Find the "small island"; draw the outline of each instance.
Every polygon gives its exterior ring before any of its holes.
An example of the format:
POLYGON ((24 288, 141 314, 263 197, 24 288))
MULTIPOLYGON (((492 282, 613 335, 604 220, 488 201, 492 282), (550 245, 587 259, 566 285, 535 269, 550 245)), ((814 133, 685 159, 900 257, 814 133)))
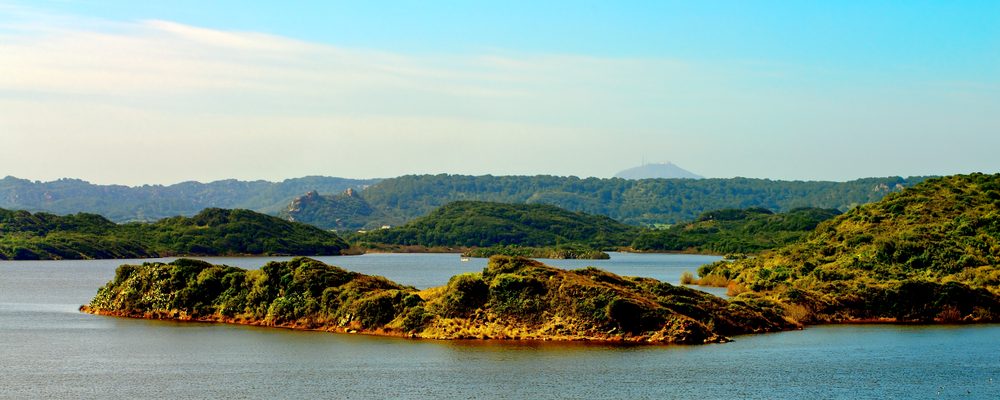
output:
POLYGON ((270 262, 258 270, 247 270, 182 258, 169 264, 153 263, 119 266, 114 279, 99 290, 91 303, 80 308, 86 313, 127 317, 232 323, 314 330, 437 339, 474 339, 581 340, 628 342, 694 344, 723 342, 733 335, 794 329, 797 325, 782 317, 782 309, 770 301, 750 298, 727 301, 707 293, 647 278, 623 277, 593 268, 565 271, 526 258, 494 256, 482 272, 456 275, 445 286, 422 290, 394 283, 384 278, 352 272, 308 258, 298 258, 285 262, 270 262))

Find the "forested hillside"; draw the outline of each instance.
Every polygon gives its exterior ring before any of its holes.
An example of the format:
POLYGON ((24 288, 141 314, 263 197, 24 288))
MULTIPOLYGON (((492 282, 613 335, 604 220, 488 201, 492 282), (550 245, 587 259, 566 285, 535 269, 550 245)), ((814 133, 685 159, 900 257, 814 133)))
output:
MULTIPOLYGON (((454 201, 469 200, 509 203, 550 204, 569 210, 607 216, 627 224, 638 225, 672 224, 695 219, 704 212, 719 209, 760 207, 780 212, 805 207, 847 210, 854 206, 879 200, 887 194, 915 184, 925 178, 868 178, 845 182, 812 182, 738 178, 728 179, 653 179, 639 180, 538 176, 495 176, 419 175, 387 179, 365 189, 360 194, 371 208, 382 214, 370 221, 367 226, 398 225, 427 214, 438 207, 454 201)), ((337 215, 336 210, 317 211, 303 205, 298 213, 315 215, 337 215)), ((314 221, 320 226, 334 226, 334 221, 314 221)), ((316 202, 315 207, 328 207, 331 203, 316 202)))
POLYGON ((631 225, 672 224, 695 219, 703 212, 720 209, 760 207, 780 212, 802 207, 832 208, 845 211, 856 205, 877 201, 887 194, 915 184, 925 178, 868 178, 845 182, 774 181, 765 179, 648 179, 638 180, 540 176, 411 175, 379 181, 321 177, 305 177, 278 182, 226 180, 208 183, 188 182, 168 186, 150 185, 136 187, 91 184, 80 180, 66 179, 43 183, 8 177, 0 180, 0 208, 70 214, 81 212, 101 214, 115 222, 155 220, 174 215, 193 215, 207 207, 248 209, 330 229, 353 230, 387 225, 398 226, 453 201, 470 200, 510 203, 551 204, 570 210, 607 216, 631 225), (353 188, 353 199, 337 194, 353 188), (304 195, 311 192, 314 201, 303 201, 304 195))
POLYGON ((598 248, 609 246, 627 246, 638 232, 638 228, 620 223, 608 217, 568 211, 551 205, 535 204, 510 204, 474 201, 458 201, 444 206, 403 226, 373 231, 357 237, 358 241, 370 243, 403 245, 485 247, 497 245, 550 246, 565 244, 581 244, 598 248))

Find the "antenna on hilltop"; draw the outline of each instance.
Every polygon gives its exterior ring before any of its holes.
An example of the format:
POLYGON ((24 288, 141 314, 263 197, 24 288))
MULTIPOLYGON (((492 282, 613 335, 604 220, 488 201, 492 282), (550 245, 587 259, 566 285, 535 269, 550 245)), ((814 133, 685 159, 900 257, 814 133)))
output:
POLYGON ((642 157, 642 161, 641 166, 645 166, 646 164, 646 160, 644 154, 642 157))

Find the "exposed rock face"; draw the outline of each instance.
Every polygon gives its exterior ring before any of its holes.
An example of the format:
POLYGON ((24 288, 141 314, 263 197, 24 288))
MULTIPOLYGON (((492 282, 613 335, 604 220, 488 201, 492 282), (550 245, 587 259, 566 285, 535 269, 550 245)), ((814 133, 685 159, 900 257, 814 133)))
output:
POLYGON ((378 219, 380 213, 369 205, 370 204, 355 191, 349 187, 344 193, 334 196, 324 196, 315 191, 311 191, 302 196, 295 198, 280 215, 288 220, 306 223, 326 229, 353 230, 362 228, 378 219))

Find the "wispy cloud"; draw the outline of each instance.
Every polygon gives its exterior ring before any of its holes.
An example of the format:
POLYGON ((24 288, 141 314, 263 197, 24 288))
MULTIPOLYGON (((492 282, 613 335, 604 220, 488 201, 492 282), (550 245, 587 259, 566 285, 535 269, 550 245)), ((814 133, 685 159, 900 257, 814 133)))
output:
MULTIPOLYGON (((245 136, 263 140, 265 147, 243 146, 259 157, 267 154, 276 142, 288 143, 298 140, 306 148, 295 151, 300 155, 323 158, 322 148, 363 149, 397 161, 388 166, 328 163, 329 167, 346 169, 340 174, 366 176, 395 174, 404 171, 449 171, 527 173, 539 167, 518 167, 523 162, 602 131, 615 120, 618 126, 647 111, 635 100, 659 94, 648 91, 649 84, 664 90, 674 82, 679 86, 693 74, 689 67, 679 63, 645 60, 612 60, 575 56, 474 55, 460 56, 417 56, 331 46, 254 32, 228 32, 157 20, 112 24, 96 30, 90 22, 75 26, 60 18, 61 26, 20 24, 8 25, 0 35, 0 98, 6 143, 66 142, 68 137, 76 138, 78 147, 127 154, 136 142, 155 143, 156 148, 190 151, 195 143, 208 155, 245 136), (469 149, 506 151, 512 164, 474 164, 493 157, 468 156, 469 149), (447 144, 457 145, 466 156, 429 157, 447 144), (521 136, 538 145, 530 149, 509 140, 521 136)), ((306 168, 279 174, 340 173, 306 168)), ((276 176, 266 171, 252 171, 240 175, 276 176)), ((15 151, 2 151, 7 160, 18 159, 15 151)), ((233 169, 222 168, 217 175, 233 174, 233 169)), ((255 163, 230 160, 232 165, 255 163)))
MULTIPOLYGON (((969 115, 967 100, 915 101, 948 89, 920 89, 905 95, 877 88, 810 82, 809 72, 772 64, 730 65, 659 59, 616 59, 571 55, 545 55, 504 52, 431 56, 332 46, 263 33, 224 31, 160 20, 113 22, 47 14, 0 4, 10 17, 0 25, 0 172, 32 178, 82 177, 105 182, 143 183, 232 177, 277 179, 312 174, 364 177, 433 172, 608 175, 641 159, 676 162, 705 175, 803 176, 777 174, 792 163, 823 162, 821 156, 861 137, 882 147, 905 135, 964 118, 973 133, 996 128, 998 122, 969 115), (824 143, 796 149, 793 143, 807 135, 824 143), (864 136, 885 128, 880 137, 864 136)), ((997 94, 978 90, 963 98, 995 111, 997 94)), ((966 136, 966 143, 982 136, 977 133, 966 136)))

